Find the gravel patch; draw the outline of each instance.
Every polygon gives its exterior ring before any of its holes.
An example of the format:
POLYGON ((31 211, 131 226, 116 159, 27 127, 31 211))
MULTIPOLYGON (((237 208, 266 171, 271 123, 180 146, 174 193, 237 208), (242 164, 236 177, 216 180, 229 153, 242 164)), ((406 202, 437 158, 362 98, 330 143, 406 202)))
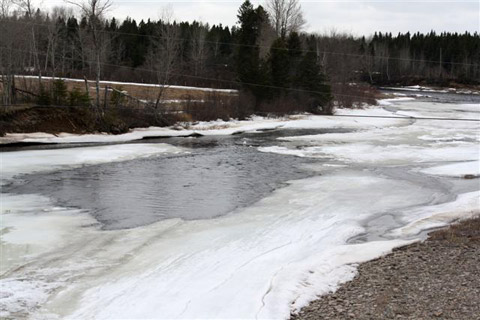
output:
POLYGON ((344 284, 335 292, 321 297, 290 318, 295 320, 304 319, 460 319, 471 320, 480 319, 480 217, 462 222, 443 230, 432 232, 426 241, 395 249, 391 254, 360 265, 357 276, 350 282, 344 284))

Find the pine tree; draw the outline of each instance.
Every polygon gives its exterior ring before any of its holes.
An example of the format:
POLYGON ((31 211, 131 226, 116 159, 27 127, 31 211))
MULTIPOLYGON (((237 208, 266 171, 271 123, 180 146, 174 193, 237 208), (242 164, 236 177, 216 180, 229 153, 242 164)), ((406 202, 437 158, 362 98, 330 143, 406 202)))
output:
MULTIPOLYGON (((271 74, 271 82, 272 86, 277 87, 290 87, 290 59, 289 52, 287 48, 286 44, 283 38, 278 38, 272 45, 270 51, 269 58, 271 74)), ((275 94, 286 94, 285 89, 274 89, 275 94)))
POLYGON ((260 73, 264 70, 259 57, 259 49, 256 42, 259 35, 259 23, 263 17, 259 17, 259 15, 249 0, 246 0, 239 9, 237 16, 239 20, 240 27, 238 30, 238 40, 239 44, 236 59, 238 79, 243 83, 244 88, 253 93, 257 100, 261 100, 265 94, 265 89, 258 85, 265 82, 265 74, 260 73))
POLYGON ((322 71, 321 67, 317 61, 316 53, 312 51, 308 51, 303 58, 299 66, 297 82, 300 88, 306 92, 311 98, 309 104, 309 111, 315 113, 321 113, 332 114, 331 100, 332 100, 331 88, 327 81, 327 77, 322 71))

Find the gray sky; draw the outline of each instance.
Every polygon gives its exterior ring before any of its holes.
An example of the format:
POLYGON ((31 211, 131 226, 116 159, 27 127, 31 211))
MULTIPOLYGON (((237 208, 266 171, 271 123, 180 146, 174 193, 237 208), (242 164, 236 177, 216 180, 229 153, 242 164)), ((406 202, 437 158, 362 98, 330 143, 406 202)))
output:
MULTIPOLYGON (((450 1, 439 0, 435 1, 431 0, 416 1, 408 0, 399 0, 395 1, 381 0, 362 1, 358 0, 300 0, 307 22, 306 31, 315 32, 325 32, 334 29, 341 32, 345 31, 357 35, 369 35, 376 31, 397 33, 402 32, 428 32, 432 30, 439 32, 443 31, 460 32, 468 31, 472 32, 480 30, 480 1, 476 0, 450 1)), ((172 6, 176 20, 200 21, 211 24, 234 25, 237 20, 236 15, 239 7, 243 1, 229 1, 225 0, 209 1, 194 0, 186 1, 139 0, 112 0, 114 5, 110 15, 120 18, 129 16, 138 20, 151 18, 156 20, 160 17, 163 7, 172 6)), ((43 0, 48 5, 62 4, 62 0, 43 0)), ((254 5, 265 4, 264 0, 259 1, 253 0, 254 5)))

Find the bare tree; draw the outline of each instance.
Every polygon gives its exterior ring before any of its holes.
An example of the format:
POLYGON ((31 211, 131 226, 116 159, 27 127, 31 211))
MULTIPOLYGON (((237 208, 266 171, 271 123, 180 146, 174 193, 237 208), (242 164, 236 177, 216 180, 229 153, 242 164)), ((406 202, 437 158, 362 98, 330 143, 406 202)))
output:
POLYGON ((65 1, 76 6, 80 9, 82 15, 87 18, 90 39, 93 46, 93 51, 95 58, 96 68, 95 72, 96 76, 96 106, 100 108, 100 82, 102 66, 101 60, 105 46, 103 34, 103 20, 105 15, 111 8, 112 4, 111 0, 85 0, 79 3, 69 0, 65 1))
POLYGON ((173 11, 169 6, 163 9, 161 21, 162 19, 162 23, 157 30, 157 36, 152 39, 152 45, 150 48, 148 58, 148 63, 151 69, 155 71, 157 79, 157 83, 159 84, 159 89, 155 103, 155 110, 158 110, 159 105, 167 87, 172 73, 178 58, 180 47, 179 40, 178 42, 179 31, 178 27, 174 24, 173 15, 173 11))
POLYGON ((298 32, 302 29, 306 22, 303 16, 302 10, 300 5, 299 0, 267 0, 266 5, 267 10, 269 14, 272 24, 276 32, 278 37, 286 37, 289 33, 294 32, 298 32))
POLYGON ((39 87, 41 88, 42 84, 42 70, 40 64, 40 59, 39 44, 36 27, 40 24, 38 20, 40 20, 40 16, 35 15, 35 8, 32 0, 13 0, 13 3, 16 4, 20 11, 24 12, 24 14, 30 29, 31 41, 30 43, 31 47, 31 53, 33 57, 33 62, 38 74, 39 87))
POLYGON ((13 4, 14 3, 18 6, 21 11, 24 11, 26 16, 30 18, 31 17, 33 16, 35 9, 33 2, 33 0, 13 0, 13 4))
POLYGON ((192 45, 190 55, 190 59, 193 65, 194 73, 195 76, 201 75, 203 73, 205 65, 207 58, 207 51, 208 49, 206 45, 207 28, 201 24, 199 24, 194 26, 192 33, 192 45))
POLYGON ((259 57, 262 59, 266 59, 268 55, 270 52, 270 48, 273 43, 276 39, 277 37, 276 32, 273 28, 269 21, 262 21, 259 28, 259 35, 257 39, 257 44, 259 47, 259 57))
POLYGON ((13 7, 14 1, 2 1, 2 17, 0 20, 0 62, 1 84, 0 96, 4 105, 9 105, 15 103, 16 97, 15 75, 24 70, 25 66, 24 60, 31 42, 30 35, 30 26, 23 24, 16 24, 17 17, 13 16, 9 16, 10 11, 13 7))
POLYGON ((45 63, 45 74, 47 71, 48 63, 50 63, 52 71, 52 75, 54 78, 57 68, 56 60, 57 56, 57 50, 61 45, 62 52, 60 56, 62 59, 62 74, 64 74, 64 70, 66 50, 65 31, 62 35, 62 29, 61 24, 57 23, 60 21, 66 21, 68 17, 73 15, 73 11, 65 7, 56 6, 52 10, 51 14, 46 18, 47 32, 46 34, 47 38, 47 49, 45 63))
POLYGON ((12 0, 0 0, 0 16, 3 20, 4 19, 9 16, 10 12, 13 2, 12 0))

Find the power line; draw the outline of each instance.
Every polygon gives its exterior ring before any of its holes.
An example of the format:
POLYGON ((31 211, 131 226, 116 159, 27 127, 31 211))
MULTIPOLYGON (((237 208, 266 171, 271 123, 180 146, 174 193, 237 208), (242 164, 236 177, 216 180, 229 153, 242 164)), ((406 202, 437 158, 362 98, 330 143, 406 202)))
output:
MULTIPOLYGON (((302 53, 312 53, 330 55, 336 55, 354 57, 366 57, 362 54, 347 53, 328 51, 323 51, 299 49, 295 49, 291 51, 302 53)), ((251 45, 232 42, 211 41, 204 39, 197 42, 214 44, 229 45, 238 47, 263 48, 270 49, 270 46, 262 45, 251 45)), ((116 31, 98 30, 96 32, 111 34, 123 35, 139 37, 145 37, 151 39, 163 39, 169 37, 163 36, 157 36, 116 31)), ((374 58, 402 61, 414 62, 433 63, 438 63, 438 60, 417 59, 383 56, 366 56, 374 58)), ((33 25, 45 27, 50 26, 47 24, 17 21, 7 20, 8 23, 15 23, 27 25, 33 25)), ((479 66, 478 64, 448 61, 444 61, 443 64, 466 66, 479 66)), ((188 41, 193 42, 191 39, 174 37, 172 40, 179 41, 188 41)), ((283 51, 289 51, 289 48, 274 48, 274 50, 283 51)), ((72 27, 64 26, 68 29, 77 30, 72 27)))
MULTIPOLYGON (((385 119, 408 120, 424 120, 443 121, 476 122, 480 122, 480 117, 479 119, 467 118, 457 118, 435 117, 424 117, 402 116, 386 116, 364 115, 343 115, 333 114, 331 115, 315 115, 322 117, 335 117, 358 118, 385 119)), ((115 109, 136 112, 147 114, 154 114, 155 112, 150 110, 144 109, 140 109, 132 107, 125 107, 120 106, 111 108, 115 109)), ((82 106, 33 106, 29 108, 89 108, 82 106)), ((262 112, 259 114, 276 114, 276 112, 262 112)), ((172 113, 176 113, 175 111, 172 113)))
MULTIPOLYGON (((174 76, 210 81, 215 82, 231 83, 230 84, 253 86, 256 87, 274 89, 290 91, 309 93, 315 93, 320 94, 329 93, 326 91, 319 91, 300 89, 286 87, 282 87, 269 85, 265 85, 253 83, 247 83, 239 81, 231 80, 226 80, 204 77, 191 75, 187 75, 174 73, 167 73, 174 76)), ((337 93, 332 91, 331 93, 337 96, 349 97, 356 98, 365 98, 365 96, 361 96, 344 94, 337 93)), ((131 67, 114 64, 106 63, 100 63, 101 65, 106 66, 117 67, 121 68, 132 69, 131 67)), ((32 53, 32 51, 9 48, 0 46, 0 49, 4 49, 19 52, 28 53, 32 53)), ((97 62, 93 60, 86 60, 71 58, 64 58, 72 61, 83 62, 87 62, 96 64, 97 62)), ((158 71, 142 68, 135 68, 135 70, 143 71, 153 73, 158 73, 158 71)), ((47 56, 46 52, 38 52, 36 53, 42 56, 47 56)), ((168 87, 168 85, 165 86, 168 87)))

